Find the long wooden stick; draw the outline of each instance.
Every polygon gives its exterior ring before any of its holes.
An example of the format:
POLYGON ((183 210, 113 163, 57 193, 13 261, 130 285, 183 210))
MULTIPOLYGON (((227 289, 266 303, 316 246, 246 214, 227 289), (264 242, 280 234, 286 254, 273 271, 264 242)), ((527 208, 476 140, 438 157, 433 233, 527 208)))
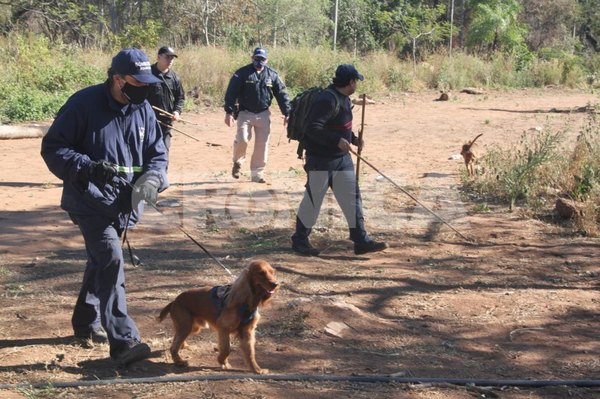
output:
POLYGON ((188 137, 191 138, 196 141, 200 142, 202 140, 200 140, 193 136, 178 129, 161 121, 159 121, 160 124, 171 129, 188 137))
POLYGON ((358 155, 356 166, 356 179, 357 185, 358 185, 360 177, 359 173, 360 169, 360 165, 362 148, 361 144, 363 139, 364 125, 365 118, 366 98, 366 94, 362 94, 362 105, 361 126, 359 131, 358 140, 358 144, 359 142, 357 157, 358 155))
MULTIPOLYGON (((158 107, 154 106, 152 106, 153 109, 163 114, 172 118, 174 117, 174 114, 172 114, 158 107)), ((180 121, 184 123, 199 126, 197 123, 190 122, 182 119, 178 117, 177 121, 180 121)))
MULTIPOLYGON (((463 239, 468 242, 472 242, 473 240, 465 236, 457 230, 451 225, 433 211, 419 201, 412 195, 407 191, 396 183, 394 181, 384 174, 368 161, 363 158, 361 159, 369 166, 395 186, 397 188, 430 213, 447 226, 463 239)), ((357 156, 357 163, 361 158, 361 156, 351 149, 350 148, 350 152, 357 156)))

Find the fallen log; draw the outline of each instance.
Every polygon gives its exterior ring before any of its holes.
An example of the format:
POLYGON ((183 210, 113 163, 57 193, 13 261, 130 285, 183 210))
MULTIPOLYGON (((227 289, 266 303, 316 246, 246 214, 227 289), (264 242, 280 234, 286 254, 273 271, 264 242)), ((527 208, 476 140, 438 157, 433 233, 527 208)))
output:
POLYGON ((49 127, 48 126, 34 125, 25 126, 13 125, 0 125, 0 139, 11 139, 34 138, 39 138, 43 137, 46 133, 49 127))

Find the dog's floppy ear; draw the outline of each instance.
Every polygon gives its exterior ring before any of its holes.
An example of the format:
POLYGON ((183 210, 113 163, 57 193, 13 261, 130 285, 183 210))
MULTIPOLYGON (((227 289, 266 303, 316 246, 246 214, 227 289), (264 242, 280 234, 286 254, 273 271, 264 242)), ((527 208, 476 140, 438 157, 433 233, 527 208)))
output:
POLYGON ((232 284, 230 296, 229 301, 230 304, 239 304, 247 302, 248 298, 252 295, 251 290, 249 279, 249 273, 248 268, 245 268, 236 279, 232 284))

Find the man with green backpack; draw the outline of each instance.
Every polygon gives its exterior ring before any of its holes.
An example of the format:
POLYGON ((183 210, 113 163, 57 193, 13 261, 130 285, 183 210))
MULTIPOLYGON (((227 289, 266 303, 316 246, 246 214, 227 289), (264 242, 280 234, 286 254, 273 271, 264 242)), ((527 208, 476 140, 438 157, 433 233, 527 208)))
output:
POLYGON ((372 240, 365 230, 361 196, 356 180, 353 162, 349 151, 351 145, 362 146, 357 137, 352 131, 352 110, 349 96, 355 93, 358 81, 365 79, 352 64, 342 64, 337 67, 333 83, 326 89, 321 91, 307 104, 308 100, 293 102, 290 117, 290 125, 293 130, 294 117, 304 120, 305 127, 302 134, 296 134, 288 128, 288 137, 298 139, 306 155, 304 168, 307 174, 307 181, 305 193, 298 210, 296 221, 296 230, 292 237, 292 249, 302 255, 315 256, 321 252, 310 244, 309 236, 318 216, 326 192, 331 187, 348 223, 351 239, 354 243, 354 251, 357 255, 384 250, 389 247, 386 243, 372 240), (308 107, 306 120, 295 113, 302 107, 308 107))

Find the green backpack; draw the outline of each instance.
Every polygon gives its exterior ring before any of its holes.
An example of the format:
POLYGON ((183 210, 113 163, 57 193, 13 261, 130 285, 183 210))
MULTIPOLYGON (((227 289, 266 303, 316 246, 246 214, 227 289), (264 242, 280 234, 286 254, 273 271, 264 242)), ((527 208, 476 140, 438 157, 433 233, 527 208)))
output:
POLYGON ((288 141, 295 140, 299 142, 297 151, 298 159, 303 159, 304 144, 303 139, 307 129, 308 115, 312 106, 319 94, 325 91, 331 92, 335 99, 335 107, 329 118, 335 117, 338 113, 340 108, 340 102, 337 95, 334 90, 329 88, 313 87, 302 92, 295 96, 291 103, 291 108, 288 116, 287 135, 288 141))

